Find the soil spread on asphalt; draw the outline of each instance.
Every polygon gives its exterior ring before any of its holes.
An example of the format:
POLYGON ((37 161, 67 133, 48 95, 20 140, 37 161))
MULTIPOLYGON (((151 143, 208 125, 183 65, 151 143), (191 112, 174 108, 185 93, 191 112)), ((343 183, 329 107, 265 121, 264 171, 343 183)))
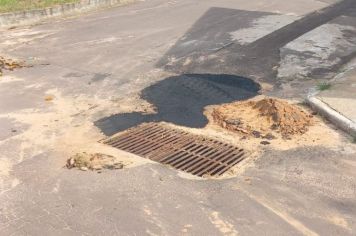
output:
POLYGON ((223 127, 231 131, 239 132, 245 135, 254 136, 258 138, 274 139, 276 135, 285 138, 290 138, 294 135, 300 135, 306 133, 308 129, 313 123, 313 116, 298 106, 294 105, 282 100, 271 98, 261 98, 263 99, 256 100, 237 102, 222 105, 214 109, 212 115, 214 122, 223 127))
POLYGON ((99 153, 88 153, 84 152, 82 153, 78 153, 73 156, 67 160, 67 162, 66 167, 69 169, 76 168, 84 171, 88 170, 99 171, 99 172, 103 169, 112 169, 110 170, 118 169, 122 169, 124 166, 124 164, 116 159, 116 158, 112 156, 99 153))
POLYGON ((0 76, 2 76, 4 70, 8 70, 11 71, 17 68, 21 68, 25 66, 23 62, 16 61, 11 59, 5 58, 1 56, 0 57, 0 76))

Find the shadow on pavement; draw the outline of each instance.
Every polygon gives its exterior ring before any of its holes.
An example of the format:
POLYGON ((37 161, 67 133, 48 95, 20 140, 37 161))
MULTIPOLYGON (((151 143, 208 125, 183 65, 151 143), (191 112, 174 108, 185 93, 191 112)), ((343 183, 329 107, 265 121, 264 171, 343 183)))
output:
MULTIPOLYGON (((267 34, 250 43, 242 45, 231 37, 230 33, 239 30, 254 27, 254 20, 268 16, 282 16, 278 14, 267 12, 248 11, 235 9, 230 9, 215 7, 210 8, 176 43, 158 62, 156 66, 160 68, 180 74, 187 73, 218 73, 233 74, 274 83, 279 83, 276 79, 277 71, 280 61, 280 49, 290 42, 318 27, 338 17, 345 15, 355 14, 356 4, 356 0, 343 0, 318 11, 312 12, 288 24, 269 33, 266 31, 267 34)), ((322 71, 314 70, 310 76, 313 77, 321 77, 330 71, 322 71)), ((350 60, 350 56, 340 58, 341 62, 339 68, 344 63, 350 60)), ((338 68, 330 68, 330 70, 337 70, 338 68)), ((255 30, 249 34, 255 34, 255 30)))

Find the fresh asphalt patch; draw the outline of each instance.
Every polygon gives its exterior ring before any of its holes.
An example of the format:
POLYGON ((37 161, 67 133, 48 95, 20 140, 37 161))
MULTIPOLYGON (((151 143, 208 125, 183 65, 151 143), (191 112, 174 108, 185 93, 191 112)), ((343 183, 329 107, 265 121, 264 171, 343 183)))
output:
POLYGON ((186 75, 174 76, 167 78, 144 89, 141 93, 141 98, 147 101, 155 107, 156 113, 152 114, 147 114, 135 112, 131 113, 118 114, 103 118, 94 123, 106 135, 111 135, 137 125, 144 122, 158 122, 163 121, 186 127, 197 128, 203 128, 208 122, 208 118, 203 114, 205 106, 212 105, 216 105, 229 102, 248 99, 258 95, 260 89, 260 85, 250 79, 232 75, 220 74, 221 75, 205 74, 184 74, 186 75))

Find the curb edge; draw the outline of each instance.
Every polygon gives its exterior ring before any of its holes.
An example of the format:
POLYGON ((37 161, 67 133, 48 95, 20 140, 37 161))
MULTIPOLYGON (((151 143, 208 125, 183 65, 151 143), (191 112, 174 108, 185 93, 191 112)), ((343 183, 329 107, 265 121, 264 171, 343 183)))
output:
POLYGON ((319 99, 313 96, 311 96, 306 99, 307 104, 314 110, 327 119, 339 128, 351 135, 356 137, 356 123, 349 119, 344 116, 335 110, 319 99))

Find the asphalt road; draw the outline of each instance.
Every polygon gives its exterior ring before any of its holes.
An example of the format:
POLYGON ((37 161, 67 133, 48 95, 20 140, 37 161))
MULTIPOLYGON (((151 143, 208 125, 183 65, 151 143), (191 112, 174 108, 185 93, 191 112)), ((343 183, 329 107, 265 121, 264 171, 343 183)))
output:
MULTIPOLYGON (((115 124, 106 123, 104 128, 97 123, 123 113, 143 116, 152 110, 148 103, 161 107, 160 119, 173 122, 169 113, 178 110, 169 110, 163 101, 167 98, 180 101, 182 97, 175 97, 168 93, 158 93, 161 87, 173 90, 169 81, 179 81, 181 73, 226 74, 269 84, 273 89, 261 92, 285 98, 301 99, 316 82, 312 78, 331 78, 355 54, 355 13, 351 10, 354 4, 324 16, 324 20, 307 29, 303 28, 291 37, 262 53, 258 63, 240 63, 247 58, 242 54, 252 45, 289 30, 288 26, 297 20, 303 21, 308 14, 335 4, 334 0, 323 1, 307 0, 296 1, 224 0, 193 1, 189 0, 174 1, 150 0, 123 7, 104 10, 76 17, 49 20, 40 24, 0 30, 0 50, 2 54, 24 59, 34 66, 5 73, 0 79, 0 235, 356 235, 356 147, 346 135, 336 130, 329 123, 324 130, 332 137, 325 144, 283 148, 255 147, 262 151, 241 173, 232 178, 220 180, 203 180, 189 177, 159 164, 140 162, 121 170, 98 173, 63 169, 67 157, 77 152, 97 150, 96 142, 104 137, 105 127, 115 128, 115 124), (51 96, 54 100, 46 101, 46 96, 51 96)), ((200 104, 194 112, 201 113, 202 106, 224 102, 219 97, 200 104)), ((213 84, 213 92, 222 88, 213 84)), ((184 120, 177 124, 189 126, 184 120)), ((254 96, 254 89, 247 96, 254 96)), ((194 85, 197 91, 203 87, 194 85)), ((184 101, 196 101, 187 97, 184 101)), ((130 158, 125 153, 117 154, 130 158)))

